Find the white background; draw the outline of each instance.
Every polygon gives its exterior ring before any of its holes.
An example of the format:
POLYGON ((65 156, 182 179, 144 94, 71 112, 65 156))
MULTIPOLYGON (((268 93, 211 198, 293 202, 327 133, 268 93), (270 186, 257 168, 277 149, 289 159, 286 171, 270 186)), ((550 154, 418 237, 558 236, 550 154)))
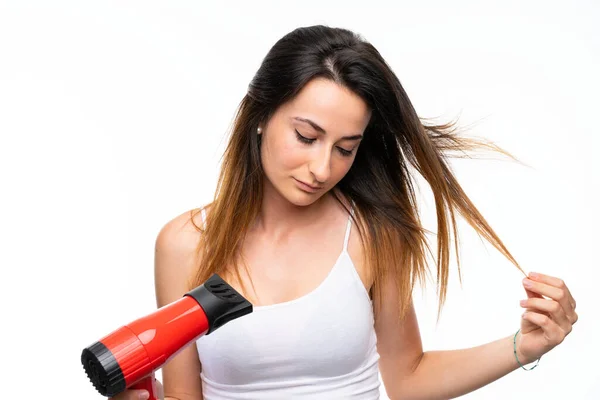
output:
MULTIPOLYGON (((282 36, 297 27, 319 23, 352 29, 374 44, 395 71, 421 117, 443 122, 459 117, 461 126, 476 124, 469 133, 491 139, 530 166, 526 167, 501 157, 453 161, 453 167, 463 187, 526 271, 537 271, 564 278, 578 302, 579 321, 563 343, 544 356, 535 371, 518 370, 463 398, 468 399, 600 399, 598 271, 600 144, 597 119, 600 88, 600 6, 595 1, 409 2, 240 2, 226 6, 193 1, 165 2, 147 1, 57 2, 2 1, 0 7, 0 224, 2 389, 4 398, 100 399, 80 367, 80 351, 112 330, 154 310, 153 249, 157 232, 172 217, 212 200, 219 161, 235 109, 266 52, 282 36)), ((425 350, 455 349, 479 345, 514 333, 520 324, 523 275, 460 219, 462 288, 458 285, 456 261, 452 260, 451 286, 440 324, 436 324, 437 303, 434 284, 414 293, 425 350)), ((424 225, 436 229, 429 189, 421 180, 424 225)))

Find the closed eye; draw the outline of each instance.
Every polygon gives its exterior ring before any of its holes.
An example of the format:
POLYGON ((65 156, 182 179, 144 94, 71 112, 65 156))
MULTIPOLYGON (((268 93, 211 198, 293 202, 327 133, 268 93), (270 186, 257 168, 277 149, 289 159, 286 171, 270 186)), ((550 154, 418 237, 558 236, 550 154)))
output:
POLYGON ((317 139, 313 139, 307 138, 302 135, 296 130, 295 130, 298 140, 304 143, 309 144, 311 144, 317 139))
MULTIPOLYGON (((295 129, 296 136, 299 141, 305 144, 309 145, 313 143, 316 139, 313 139, 307 138, 302 135, 296 130, 295 129)), ((342 148, 338 146, 336 148, 342 156, 349 157, 353 154, 353 150, 347 150, 342 148)))

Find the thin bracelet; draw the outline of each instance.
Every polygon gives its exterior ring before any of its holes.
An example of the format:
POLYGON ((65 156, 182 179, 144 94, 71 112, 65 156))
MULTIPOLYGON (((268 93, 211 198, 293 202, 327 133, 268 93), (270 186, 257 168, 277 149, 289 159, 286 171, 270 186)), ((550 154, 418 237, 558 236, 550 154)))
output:
POLYGON ((537 363, 532 368, 528 369, 525 368, 521 363, 518 358, 516 348, 516 337, 520 330, 520 328, 515 334, 515 335, 513 339, 514 349, 514 354, 517 361, 521 368, 527 371, 533 370, 533 369, 537 367, 541 358, 541 357, 537 359, 537 363))

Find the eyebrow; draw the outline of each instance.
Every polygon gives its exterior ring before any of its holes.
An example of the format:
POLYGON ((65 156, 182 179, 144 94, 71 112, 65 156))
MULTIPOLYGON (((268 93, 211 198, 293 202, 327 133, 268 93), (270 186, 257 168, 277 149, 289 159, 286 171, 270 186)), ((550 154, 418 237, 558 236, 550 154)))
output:
MULTIPOLYGON (((312 126, 315 130, 323 134, 327 134, 327 132, 321 127, 310 119, 299 117, 293 117, 293 119, 298 121, 307 123, 312 126)), ((357 135, 344 136, 340 139, 345 140, 358 140, 363 138, 363 134, 355 134, 357 135)))

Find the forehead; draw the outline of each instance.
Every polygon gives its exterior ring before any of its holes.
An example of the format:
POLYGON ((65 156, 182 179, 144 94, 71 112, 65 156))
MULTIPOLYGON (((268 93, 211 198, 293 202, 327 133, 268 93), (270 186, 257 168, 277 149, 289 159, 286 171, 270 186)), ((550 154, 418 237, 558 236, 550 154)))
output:
POLYGON ((365 101, 350 90, 325 78, 316 78, 307 83, 294 99, 288 105, 286 112, 290 118, 297 117, 309 118, 329 132, 340 133, 338 134, 362 133, 366 127, 371 115, 371 111, 365 101))

